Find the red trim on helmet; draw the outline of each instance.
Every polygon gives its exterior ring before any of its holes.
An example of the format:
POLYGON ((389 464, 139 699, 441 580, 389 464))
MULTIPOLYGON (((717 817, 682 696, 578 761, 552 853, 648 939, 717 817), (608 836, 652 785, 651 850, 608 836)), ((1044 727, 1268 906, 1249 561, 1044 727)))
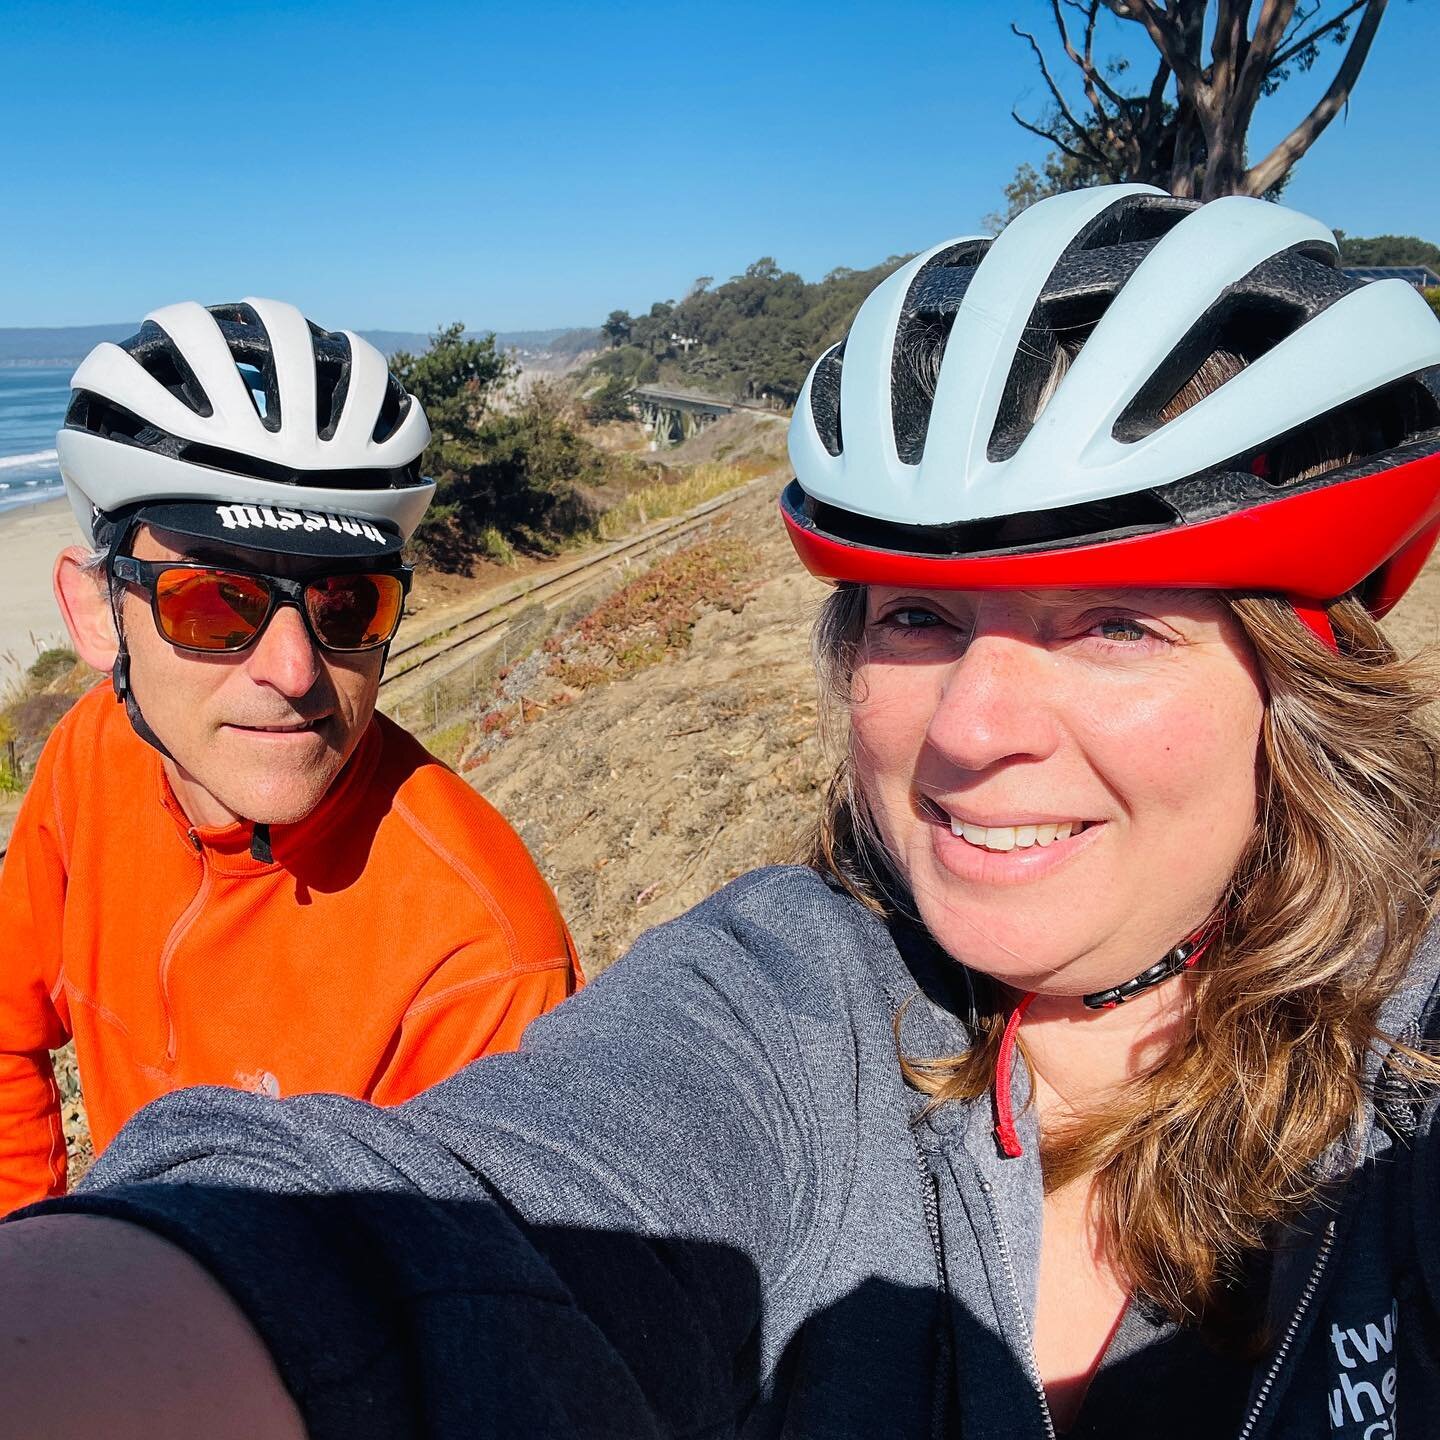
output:
POLYGON ((1390 559, 1376 579, 1375 587, 1368 597, 1367 604, 1377 618, 1383 617, 1399 600, 1418 576, 1433 550, 1440 535, 1440 521, 1423 530, 1405 545, 1390 559))
POLYGON ((1298 620, 1330 651, 1338 653, 1338 642, 1326 608, 1322 605, 1313 605, 1300 600, 1291 600, 1291 606, 1298 620))
MULTIPOLYGON (((1125 539, 1022 554, 980 557, 927 556, 870 549, 823 536, 784 515, 792 542, 805 566, 821 578, 873 584, 910 584, 955 589, 1164 587, 1281 592, 1301 601, 1326 602, 1351 590, 1409 545, 1440 526, 1440 455, 1428 455, 1395 467, 1262 504, 1222 517, 1125 539)), ((1385 583, 1387 608, 1405 588, 1385 583)))

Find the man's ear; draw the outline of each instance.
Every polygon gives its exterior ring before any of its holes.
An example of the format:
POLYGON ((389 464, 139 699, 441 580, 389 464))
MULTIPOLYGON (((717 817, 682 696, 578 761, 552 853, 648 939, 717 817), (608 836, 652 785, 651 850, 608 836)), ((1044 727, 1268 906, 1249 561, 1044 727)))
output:
POLYGON ((103 571, 85 570, 80 568, 88 553, 79 546, 63 549, 55 563, 52 579, 54 594, 74 648, 81 659, 94 669, 107 673, 113 667, 119 647, 110 603, 107 578, 103 571))

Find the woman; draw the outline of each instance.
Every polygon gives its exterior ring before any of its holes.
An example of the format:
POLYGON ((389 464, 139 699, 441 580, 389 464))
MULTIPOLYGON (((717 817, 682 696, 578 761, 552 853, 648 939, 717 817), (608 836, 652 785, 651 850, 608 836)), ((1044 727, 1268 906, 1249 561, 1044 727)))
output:
POLYGON ((916 258, 870 296, 844 344, 818 361, 797 408, 784 516, 805 563, 840 585, 821 615, 817 651, 850 733, 809 866, 755 872, 640 942, 625 960, 528 1032, 521 1054, 487 1061, 396 1111, 320 1096, 278 1102, 203 1090, 162 1099, 120 1136, 81 1195, 0 1232, 13 1314, 6 1413, 34 1416, 60 1335, 74 1433, 145 1407, 143 1434, 271 1435, 1238 1436, 1388 1435, 1440 1405, 1440 1162, 1432 1135, 1437 944, 1430 937, 1436 754, 1418 716, 1429 695, 1374 624, 1424 564, 1440 518, 1440 323, 1406 286, 1349 284, 1324 227, 1278 207, 1237 198, 1197 207, 1133 185, 1074 193, 1037 204, 994 241, 954 241, 916 258))

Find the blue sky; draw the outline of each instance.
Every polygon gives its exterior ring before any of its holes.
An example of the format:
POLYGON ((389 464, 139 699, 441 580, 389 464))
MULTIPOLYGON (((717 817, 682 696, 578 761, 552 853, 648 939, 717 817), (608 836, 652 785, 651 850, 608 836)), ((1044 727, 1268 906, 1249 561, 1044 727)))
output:
MULTIPOLYGON (((1008 117, 1043 109, 1043 87, 1009 20, 1049 33, 1044 0, 688 5, 496 3, 120 3, 10 6, 0 64, 5 160, 0 166, 0 326, 123 322, 179 297, 212 302, 254 292, 292 299, 324 325, 427 330, 452 319, 499 330, 595 323, 610 310, 682 295, 698 274, 727 278, 764 253, 810 278, 976 230, 1020 160, 1038 161, 1045 148, 1008 117)), ((1393 0, 1350 105, 1300 165, 1286 201, 1354 233, 1414 233, 1440 240, 1440 200, 1415 123, 1427 113, 1434 63, 1430 0, 1393 0)), ((1328 51, 1316 73, 1261 104, 1250 153, 1268 150, 1327 84, 1340 52, 1328 51)))

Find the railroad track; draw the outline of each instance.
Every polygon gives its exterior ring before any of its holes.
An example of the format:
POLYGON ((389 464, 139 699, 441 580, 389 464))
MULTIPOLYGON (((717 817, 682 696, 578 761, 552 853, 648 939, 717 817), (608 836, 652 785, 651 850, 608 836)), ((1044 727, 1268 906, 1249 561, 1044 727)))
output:
POLYGON ((773 477, 762 477, 746 485, 559 567, 515 583, 425 631, 416 632, 392 650, 378 703, 393 715, 504 642, 509 626, 523 614, 533 614, 536 607, 552 613, 605 580, 611 574, 712 524, 716 515, 759 488, 773 486, 773 477))
MULTIPOLYGON (((504 642, 507 627, 519 616, 539 606, 551 612, 604 580, 609 574, 712 524, 715 516, 759 488, 775 486, 773 477, 765 476, 669 519, 657 522, 639 533, 595 550, 566 564, 489 593, 485 599, 426 628, 415 630, 393 647, 381 687, 380 703, 392 714, 504 642)), ((8 850, 8 838, 0 843, 0 860, 8 850)))

